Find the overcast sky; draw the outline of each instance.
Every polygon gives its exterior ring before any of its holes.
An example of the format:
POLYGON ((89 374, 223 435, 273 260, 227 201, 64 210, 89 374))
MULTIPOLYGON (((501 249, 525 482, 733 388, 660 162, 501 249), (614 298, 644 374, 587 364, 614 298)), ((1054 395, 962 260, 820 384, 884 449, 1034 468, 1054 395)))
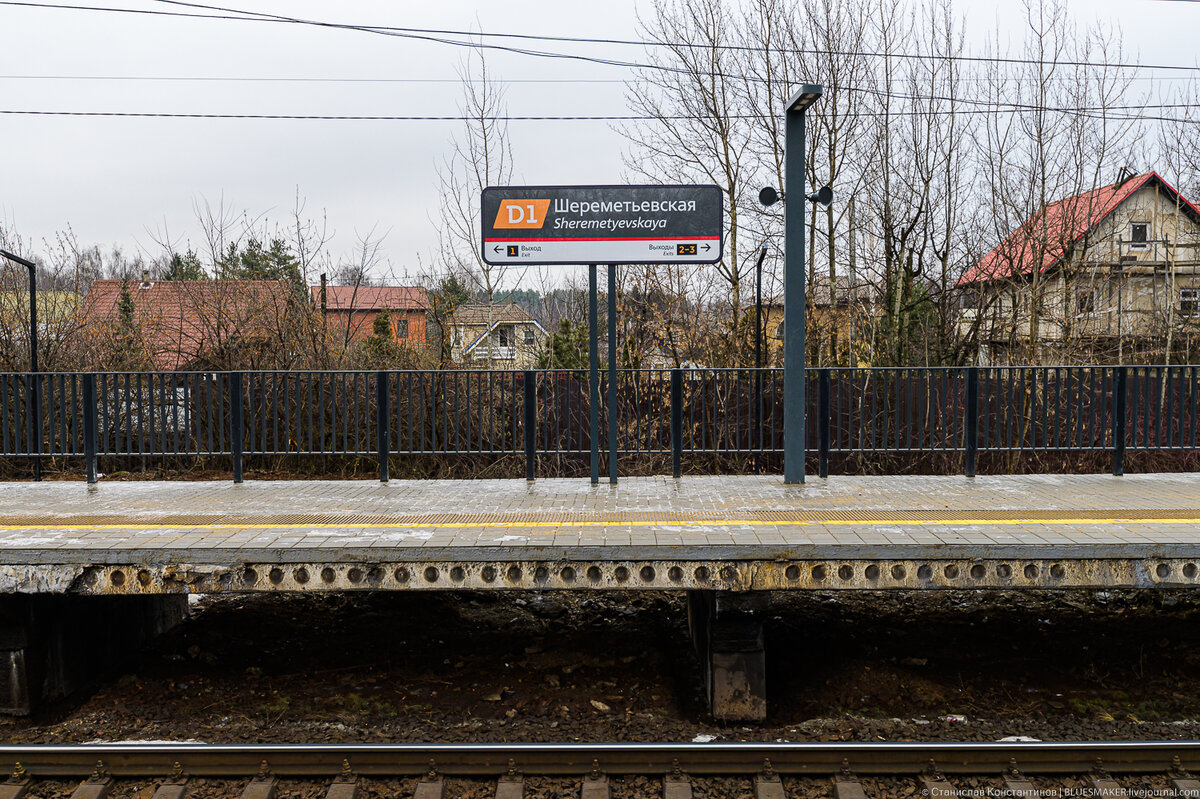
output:
MULTIPOLYGON (((0 115, 0 222, 42 248, 39 240, 70 224, 82 244, 112 245, 158 255, 153 239, 164 230, 181 246, 201 244, 192 205, 204 201, 285 221, 300 191, 312 216, 327 213, 335 256, 349 256, 360 234, 385 234, 384 253, 398 274, 411 273, 434 251, 437 190, 434 168, 459 122, 126 119, 0 115)), ((0 6, 0 109, 313 114, 456 114, 460 91, 454 80, 465 51, 447 45, 308 26, 156 17, 0 6), (78 76, 413 79, 438 82, 308 83, 81 80, 78 76), (13 79, 17 76, 77 76, 66 80, 13 79)), ((636 14, 651 7, 647 0, 558 0, 340 2, 230 0, 237 8, 345 23, 637 39, 636 14)), ((518 183, 608 183, 620 181, 624 140, 604 122, 515 122, 510 126, 518 183)), ((510 114, 623 114, 623 69, 494 53, 488 63, 496 76, 513 82, 506 87, 510 114), (548 79, 586 79, 586 83, 521 83, 548 79)), ((1141 62, 1194 64, 1200 3, 1157 0, 1071 0, 1079 22, 1105 18, 1121 25, 1129 52, 1141 62)), ((957 0, 976 42, 996 25, 1016 37, 1020 0, 957 0)), ((116 0, 98 4, 163 11, 184 10, 164 3, 116 0)), ((637 59, 636 48, 571 48, 577 51, 637 59)))

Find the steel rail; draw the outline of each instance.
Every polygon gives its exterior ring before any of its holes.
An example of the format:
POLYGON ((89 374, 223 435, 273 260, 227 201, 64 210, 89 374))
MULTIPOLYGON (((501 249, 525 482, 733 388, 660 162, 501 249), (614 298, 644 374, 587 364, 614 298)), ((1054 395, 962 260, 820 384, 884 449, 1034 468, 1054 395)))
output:
POLYGON ((847 767, 858 774, 913 775, 925 772, 932 765, 945 774, 1001 775, 1015 762, 1024 774, 1085 774, 1100 765, 1116 773, 1164 773, 1174 768, 1200 770, 1200 740, 1179 741, 1051 742, 1017 742, 709 743, 600 743, 394 744, 109 744, 0 746, 0 769, 12 770, 18 762, 30 777, 89 777, 100 762, 112 777, 170 777, 177 763, 186 775, 214 777, 254 777, 263 762, 278 777, 338 777, 346 760, 355 773, 366 776, 413 776, 435 771, 443 776, 500 777, 514 769, 522 774, 565 777, 586 775, 596 771, 618 775, 663 775, 678 770, 691 775, 750 775, 764 771, 766 761, 777 774, 821 776, 836 775, 847 767))

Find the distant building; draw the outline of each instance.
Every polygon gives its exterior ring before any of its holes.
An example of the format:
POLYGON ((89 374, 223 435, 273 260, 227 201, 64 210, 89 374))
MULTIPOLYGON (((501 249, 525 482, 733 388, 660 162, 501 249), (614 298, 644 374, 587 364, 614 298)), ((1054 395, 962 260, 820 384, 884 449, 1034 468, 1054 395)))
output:
MULTIPOLYGON (((870 324, 877 312, 879 291, 873 283, 860 279, 852 281, 849 276, 837 276, 834 290, 830 292, 830 282, 827 275, 821 275, 812 286, 806 285, 806 326, 809 337, 827 338, 832 330, 837 330, 840 362, 860 366, 869 366, 871 362, 872 337, 869 333, 870 324)), ((782 297, 763 298, 763 327, 764 335, 763 358, 765 366, 779 365, 783 362, 784 328, 784 305, 782 297)), ((752 346, 754 332, 750 330, 752 346)), ((750 318, 754 318, 752 304, 750 318)))
MULTIPOLYGON (((72 291, 54 290, 38 290, 37 295, 37 304, 39 335, 53 335, 74 325, 79 305, 79 295, 72 291)), ((29 319, 29 291, 0 291, 0 326, 27 331, 29 319)))
MULTIPOLYGON (((51 355, 56 346, 69 340, 77 327, 80 296, 73 291, 55 290, 38 290, 37 295, 37 305, 39 352, 44 368, 47 355, 51 355)), ((29 295, 27 291, 0 291, 0 369, 21 370, 28 368, 29 350, 29 295)))
POLYGON ((153 281, 144 275, 142 280, 98 280, 93 283, 81 306, 81 322, 92 341, 99 345, 127 335, 122 328, 131 320, 134 334, 129 336, 139 349, 138 356, 156 370, 168 371, 246 368, 279 363, 281 352, 286 352, 295 319, 303 304, 288 281, 240 280, 153 281), (123 290, 127 290, 132 304, 132 320, 123 319, 119 308, 123 290))
POLYGON ((1005 361, 1009 345, 1028 346, 1032 311, 1037 309, 1037 344, 1043 357, 1060 360, 1067 345, 1087 359, 1117 356, 1125 345, 1134 345, 1153 361, 1163 355, 1167 338, 1173 335, 1176 347, 1183 338, 1200 336, 1200 210, 1154 172, 1123 178, 1113 184, 1050 203, 1013 232, 958 281, 966 306, 959 324, 963 333, 977 327, 982 360, 1005 361))
POLYGON ((323 298, 320 285, 311 288, 314 305, 324 311, 327 330, 331 339, 348 345, 372 335, 375 319, 382 311, 388 313, 395 341, 414 350, 424 349, 427 342, 427 316, 431 306, 425 288, 401 286, 325 286, 323 298))
POLYGON ((462 365, 502 369, 527 369, 536 367, 538 354, 550 336, 545 328, 526 311, 515 303, 500 304, 466 304, 458 306, 446 320, 445 327, 450 337, 450 354, 452 360, 462 365))

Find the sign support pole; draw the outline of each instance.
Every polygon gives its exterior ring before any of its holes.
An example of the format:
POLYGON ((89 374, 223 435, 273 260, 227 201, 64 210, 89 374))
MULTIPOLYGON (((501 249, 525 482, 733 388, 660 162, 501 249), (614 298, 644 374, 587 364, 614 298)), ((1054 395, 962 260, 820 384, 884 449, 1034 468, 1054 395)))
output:
POLYGON ((616 333, 617 295, 616 265, 611 264, 607 266, 608 288, 608 365, 609 373, 608 396, 609 424, 609 483, 615 486, 618 482, 618 461, 617 442, 618 434, 617 351, 616 333))
POLYGON ((589 397, 590 423, 590 476, 592 485, 599 483, 599 405, 600 397, 599 384, 597 264, 590 264, 589 269, 589 397))

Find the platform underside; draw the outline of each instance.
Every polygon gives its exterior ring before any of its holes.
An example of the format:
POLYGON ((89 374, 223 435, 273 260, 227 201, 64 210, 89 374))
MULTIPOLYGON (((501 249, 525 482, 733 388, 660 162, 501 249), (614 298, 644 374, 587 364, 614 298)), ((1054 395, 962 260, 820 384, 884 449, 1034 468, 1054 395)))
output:
POLYGON ((1200 474, 1127 476, 839 477, 786 487, 779 477, 626 478, 616 487, 572 480, 258 482, 245 484, 170 482, 0 484, 0 593, 148 594, 193 592, 460 589, 704 589, 708 590, 1167 587, 1200 587, 1200 474))

